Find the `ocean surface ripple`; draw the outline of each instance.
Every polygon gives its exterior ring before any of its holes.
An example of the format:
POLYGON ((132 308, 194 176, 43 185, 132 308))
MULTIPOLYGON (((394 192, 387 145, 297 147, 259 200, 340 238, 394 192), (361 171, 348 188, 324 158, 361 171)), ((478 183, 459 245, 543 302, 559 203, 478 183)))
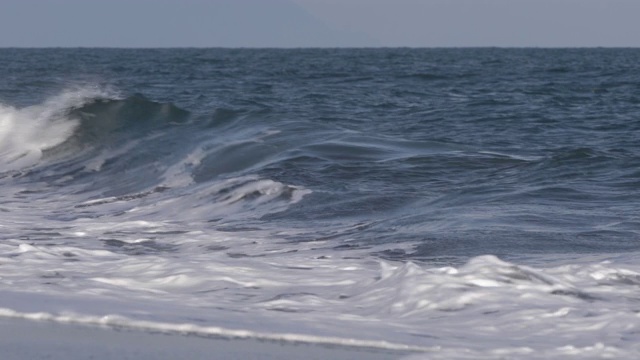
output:
POLYGON ((640 251, 640 157, 640 49, 469 49, 0 49, 0 254, 0 316, 95 324, 181 333, 327 343, 416 352, 415 358, 446 359, 638 358, 640 354, 640 267, 635 260, 640 251))

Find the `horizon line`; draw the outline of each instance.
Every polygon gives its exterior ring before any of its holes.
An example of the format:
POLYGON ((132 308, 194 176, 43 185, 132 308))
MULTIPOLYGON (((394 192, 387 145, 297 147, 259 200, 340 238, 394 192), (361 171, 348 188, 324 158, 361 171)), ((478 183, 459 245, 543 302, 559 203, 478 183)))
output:
POLYGON ((423 46, 307 46, 235 46, 83 46, 0 46, 0 49, 31 49, 35 50, 40 49, 103 49, 126 50, 150 50, 173 49, 216 49, 239 50, 310 50, 315 49, 319 50, 342 49, 447 49, 640 49, 640 45, 620 46, 595 45, 583 46, 516 46, 508 45, 504 46, 500 45, 465 45, 461 46, 457 45, 423 46))

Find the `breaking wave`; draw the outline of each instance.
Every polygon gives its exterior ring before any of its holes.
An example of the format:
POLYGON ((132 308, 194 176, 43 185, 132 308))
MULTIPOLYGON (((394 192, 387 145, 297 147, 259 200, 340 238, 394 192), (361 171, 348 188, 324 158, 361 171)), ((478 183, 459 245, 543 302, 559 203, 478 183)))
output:
POLYGON ((49 99, 44 103, 19 109, 8 105, 0 104, 0 162, 3 166, 3 171, 10 170, 16 170, 34 165, 41 159, 43 152, 64 142, 72 136, 79 122, 69 117, 70 109, 81 107, 99 94, 92 91, 82 90, 66 92, 49 99))

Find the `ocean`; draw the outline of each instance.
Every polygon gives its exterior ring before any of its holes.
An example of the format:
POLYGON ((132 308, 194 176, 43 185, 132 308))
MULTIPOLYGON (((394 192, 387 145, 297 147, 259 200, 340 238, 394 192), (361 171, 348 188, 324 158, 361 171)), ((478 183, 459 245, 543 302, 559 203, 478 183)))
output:
POLYGON ((410 358, 637 359, 640 355, 640 125, 640 49, 98 49, 0 49, 0 316, 180 333, 343 345, 415 352, 410 358))

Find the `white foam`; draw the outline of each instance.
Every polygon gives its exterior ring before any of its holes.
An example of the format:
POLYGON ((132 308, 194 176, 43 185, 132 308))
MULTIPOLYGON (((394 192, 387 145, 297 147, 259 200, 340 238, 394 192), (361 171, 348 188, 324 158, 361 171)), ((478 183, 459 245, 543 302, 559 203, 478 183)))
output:
MULTIPOLYGON (((212 218, 221 217, 232 218, 236 221, 246 218, 258 218, 264 214, 279 212, 298 202, 312 191, 303 187, 290 185, 268 179, 263 179, 253 175, 225 179, 214 182, 187 185, 186 176, 183 181, 163 182, 163 186, 169 184, 178 186, 170 191, 157 196, 160 198, 130 208, 127 212, 134 214, 139 218, 157 217, 179 221, 206 221, 212 218)), ((93 199, 85 203, 86 205, 114 203, 118 198, 93 199)))
POLYGON ((179 162, 168 167, 163 174, 163 185, 171 188, 180 187, 185 187, 194 183, 192 176, 193 169, 199 165, 206 156, 207 154, 203 147, 199 146, 188 154, 186 157, 179 162))
POLYGON ((78 107, 82 105, 92 98, 103 97, 110 95, 107 91, 94 87, 84 87, 76 89, 69 90, 50 98, 43 103, 19 109, 11 106, 0 104, 0 171, 8 171, 20 169, 34 165, 41 159, 42 151, 64 142, 73 132, 78 123, 65 117, 65 111, 71 108, 78 107))
POLYGON ((134 256, 110 251, 90 242, 94 239, 120 237, 127 246, 146 246, 150 241, 161 242, 161 234, 180 227, 169 223, 137 221, 114 223, 87 219, 70 223, 73 229, 63 230, 74 236, 81 229, 85 235, 80 246, 31 244, 17 239, 0 243, 0 306, 5 316, 128 327, 149 330, 225 336, 243 336, 273 340, 351 344, 360 346, 429 351, 429 358, 494 358, 499 356, 529 359, 570 357, 591 358, 611 356, 620 359, 635 359, 640 352, 640 320, 635 304, 640 295, 640 267, 633 262, 635 255, 608 262, 579 261, 555 267, 531 267, 503 261, 493 256, 480 256, 459 267, 432 267, 424 264, 378 261, 353 251, 344 259, 334 250, 323 251, 317 243, 277 244, 271 235, 255 232, 251 235, 201 230, 164 237, 164 243, 179 247, 179 252, 151 252, 134 256), (206 251, 209 246, 223 250, 206 251))

